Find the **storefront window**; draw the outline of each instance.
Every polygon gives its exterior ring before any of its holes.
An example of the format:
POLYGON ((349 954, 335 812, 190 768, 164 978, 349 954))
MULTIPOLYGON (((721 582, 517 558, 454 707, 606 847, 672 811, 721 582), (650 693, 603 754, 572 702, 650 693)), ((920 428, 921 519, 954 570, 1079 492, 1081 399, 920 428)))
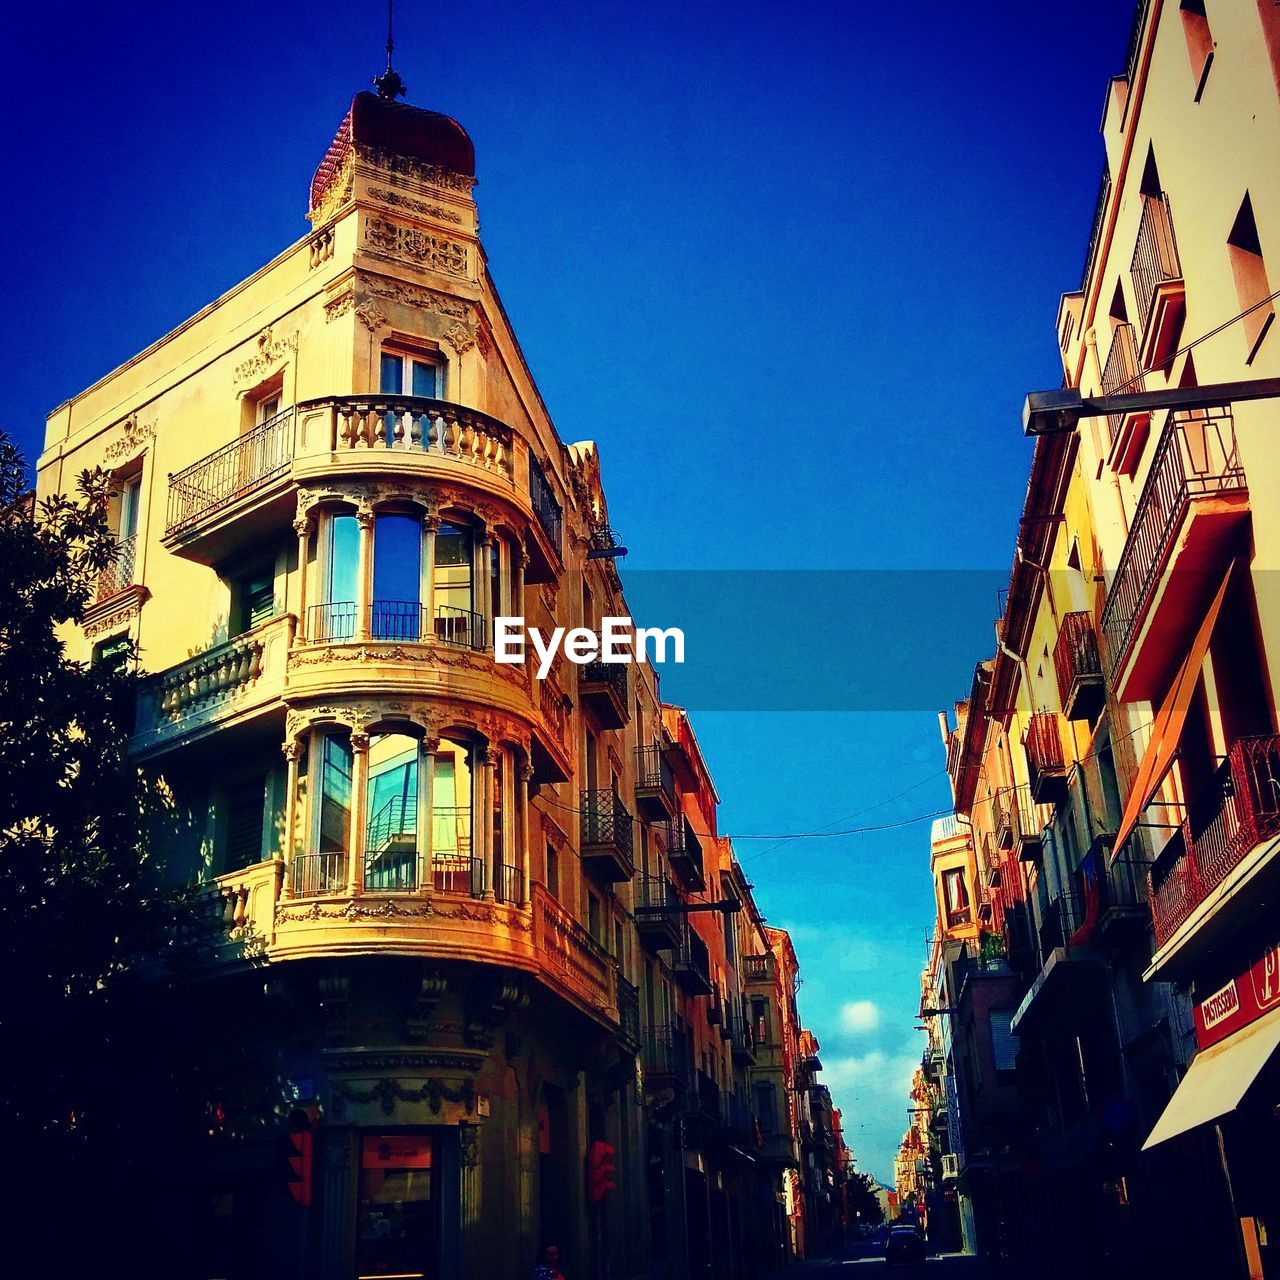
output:
POLYGON ((439 1231, 434 1184, 434 1138, 428 1133, 363 1136, 361 1145, 356 1270, 357 1277, 403 1277, 407 1280, 438 1274, 439 1231))

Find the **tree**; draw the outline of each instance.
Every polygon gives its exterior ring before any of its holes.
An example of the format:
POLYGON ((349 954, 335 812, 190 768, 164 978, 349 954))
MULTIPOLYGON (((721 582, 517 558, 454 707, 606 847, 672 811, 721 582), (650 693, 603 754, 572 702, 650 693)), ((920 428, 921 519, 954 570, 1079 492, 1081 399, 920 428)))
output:
MULTIPOLYGON (((137 1120, 128 1107, 141 1045, 131 1031, 141 961, 160 958, 184 928, 188 910, 186 894, 167 887, 145 839, 147 823, 163 797, 127 754, 138 684, 132 650, 109 662, 82 664, 68 658, 58 630, 83 619, 98 575, 118 553, 108 518, 110 480, 102 471, 80 475, 74 494, 33 500, 20 450, 0 431, 0 967, 0 1042, 6 1046, 0 1073, 0 1133, 11 1152, 22 1152, 23 1181, 33 1197, 23 1212, 40 1212, 42 1176, 58 1179, 50 1185, 75 1186, 74 1176, 118 1169, 122 1137, 137 1120)), ((82 1181, 75 1197, 80 1203, 98 1183, 82 1181)))
POLYGON ((868 1174, 855 1171, 850 1174, 847 1185, 848 1203, 848 1210, 854 1221, 862 1225, 879 1226, 884 1220, 883 1208, 876 1194, 876 1185, 873 1178, 868 1174))

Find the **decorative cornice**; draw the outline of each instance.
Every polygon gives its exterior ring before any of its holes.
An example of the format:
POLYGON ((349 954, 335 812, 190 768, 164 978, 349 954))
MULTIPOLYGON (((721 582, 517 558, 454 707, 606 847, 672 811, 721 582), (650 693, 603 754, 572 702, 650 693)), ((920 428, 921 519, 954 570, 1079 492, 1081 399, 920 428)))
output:
POLYGON ((435 218, 455 224, 460 224, 464 221, 461 215, 438 204, 433 204, 380 187, 372 186, 367 189, 370 197, 392 207, 404 209, 408 212, 435 218))
POLYGON ((277 338, 273 333, 273 329, 269 326, 256 336, 257 349, 254 355, 244 360, 235 367, 232 380, 237 383, 260 378, 275 366, 288 358, 289 354, 297 350, 299 338, 296 332, 277 338))
POLYGON ((352 152, 361 162, 387 174, 466 194, 470 192, 475 183, 475 178, 457 173, 439 166, 379 148, 360 143, 353 143, 352 152))
POLYGON ((111 596, 90 606, 85 612, 82 622, 82 628, 86 637, 91 638, 131 621, 140 611, 150 593, 145 586, 134 584, 111 596))
POLYGON ((435 270, 443 273, 465 277, 468 273, 469 254, 466 246, 456 241, 379 217, 371 217, 364 224, 364 243, 369 256, 404 263, 414 268, 435 270))

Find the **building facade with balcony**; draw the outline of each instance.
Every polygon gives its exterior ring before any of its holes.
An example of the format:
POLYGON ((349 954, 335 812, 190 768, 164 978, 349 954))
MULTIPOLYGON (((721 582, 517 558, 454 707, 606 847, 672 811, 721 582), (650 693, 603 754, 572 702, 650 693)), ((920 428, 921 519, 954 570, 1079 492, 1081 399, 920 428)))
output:
POLYGON ((716 838, 715 791, 684 712, 661 704, 649 666, 557 662, 547 677, 494 660, 494 619, 516 615, 544 631, 626 615, 595 445, 560 442, 496 293, 477 234, 472 143, 448 118, 362 92, 352 102, 310 185, 308 235, 161 340, 51 413, 37 480, 42 497, 93 465, 113 473, 119 553, 70 648, 96 661, 135 641, 145 673, 132 748, 172 799, 155 844, 178 879, 197 883, 208 923, 193 972, 156 979, 157 1022, 192 1064, 190 1154, 166 1188, 195 1276, 524 1275, 545 1243, 556 1243, 570 1275, 736 1278, 741 1258, 768 1261, 757 1169, 763 1158, 747 965, 772 958, 772 944, 729 844, 716 838), (583 1166, 602 1142, 612 1151, 614 1189, 596 1195, 583 1166), (687 908, 714 896, 735 909, 696 913, 687 908))
MULTIPOLYGON (((996 897, 985 909, 993 939, 978 955, 1000 953, 1016 992, 1010 1027, 1020 1140, 1007 1152, 1018 1178, 1002 1221, 1027 1228, 999 1243, 1045 1273, 1272 1275, 1279 1204, 1269 1166, 1275 1155, 1280 988, 1272 982, 1277 934, 1269 912, 1280 842, 1280 752, 1276 746, 1280 599, 1271 582, 1280 534, 1270 497, 1280 482, 1276 400, 1260 399, 1190 411, 1111 414, 1038 438, 995 648, 945 737, 957 813, 996 897)), ((1081 288, 1062 297, 1057 330, 1066 383, 1087 396, 1276 377, 1280 363, 1273 327, 1280 183, 1266 156, 1280 133, 1280 12, 1272 5, 1139 2, 1124 71, 1108 85, 1102 129, 1106 158, 1081 288)))

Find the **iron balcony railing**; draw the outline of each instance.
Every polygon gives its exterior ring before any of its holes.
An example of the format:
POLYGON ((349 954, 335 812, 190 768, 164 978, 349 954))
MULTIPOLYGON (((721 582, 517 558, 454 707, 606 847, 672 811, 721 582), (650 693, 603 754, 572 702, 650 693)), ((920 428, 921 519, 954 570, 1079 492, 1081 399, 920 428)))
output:
POLYGON ((307 638, 312 641, 321 642, 343 641, 352 639, 355 634, 356 604, 348 601, 318 604, 309 606, 307 612, 307 638))
POLYGON ((240 438, 220 448, 179 472, 170 474, 169 482, 166 535, 174 535, 242 498, 285 472, 293 457, 295 409, 289 408, 257 426, 240 438))
POLYGON ((581 791, 581 842, 583 846, 612 845, 630 861, 632 854, 632 817, 613 788, 598 788, 581 791))
POLYGON ((692 1069, 690 1036, 684 1028, 674 1025, 657 1025, 650 1027, 644 1041, 644 1063, 646 1072, 651 1076, 668 1079, 679 1087, 688 1087, 692 1069))
POLYGON ((541 527, 559 555, 562 550, 562 538, 563 518, 562 509, 545 477, 542 467, 531 452, 529 459, 529 481, 531 504, 541 527))
POLYGON ((635 747, 637 768, 636 781, 636 789, 661 790, 670 795, 674 795, 674 781, 672 771, 662 747, 656 745, 642 746, 635 747))
POLYGON ((608 662, 598 660, 584 663, 580 669, 579 684, 603 683, 610 687, 624 709, 628 707, 628 683, 627 664, 620 662, 608 662))
POLYGON ((520 866, 503 863, 496 868, 496 879, 494 890, 496 901, 513 905, 519 904, 523 898, 523 881, 520 866))
POLYGON ((1233 415, 1229 406, 1168 414, 1101 617, 1109 675, 1113 683, 1124 664, 1152 591, 1187 512, 1196 499, 1247 491, 1245 476, 1238 457, 1233 415))
POLYGON ((1102 227, 1111 192, 1111 178, 1108 166, 1105 162, 1100 178, 1082 278, 1082 293, 1089 290, 1101 236, 1102 227))
MULTIPOLYGON (((1128 323, 1120 323, 1114 331, 1101 381, 1103 395, 1135 393, 1145 390, 1145 381, 1140 368, 1134 326, 1128 323)), ((1122 427, 1126 415, 1122 412, 1107 415, 1112 441, 1122 427)))
POLYGON ((134 585, 137 545, 137 534, 117 540, 115 557, 110 564, 104 567, 97 575, 95 597, 96 601, 103 601, 134 585))
POLYGON ((341 893, 345 891, 347 876, 347 854, 343 852, 314 852, 297 855, 292 859, 289 869, 290 893, 296 897, 315 896, 341 893))
POLYGON ((1152 305, 1158 288, 1164 282, 1181 278, 1182 273, 1167 194, 1162 193, 1157 196, 1144 196, 1138 235, 1131 264, 1131 274, 1137 305, 1137 313, 1145 334, 1151 318, 1152 305))
POLYGON ((454 606, 439 605, 435 607, 434 632, 437 639, 445 643, 482 651, 487 645, 487 620, 478 613, 454 606))
POLYGON ((660 918, 671 918, 675 914, 664 910, 678 903, 678 898, 674 887, 665 876, 650 875, 637 877, 635 907, 637 914, 649 913, 660 918))
POLYGON ((1204 792, 1188 810, 1187 817, 1151 867, 1149 894, 1157 944, 1163 945, 1255 846, 1280 834, 1280 736, 1246 737, 1238 740, 1204 792))
POLYGON ((392 848, 381 851, 371 848, 366 850, 364 857, 364 888, 366 892, 414 892, 420 885, 417 847, 404 850, 392 848))
POLYGON ((1031 716, 1023 736, 1023 744, 1028 764, 1030 790, 1033 799, 1040 803, 1054 799, 1053 790, 1066 778, 1066 765, 1061 730, 1058 714, 1052 711, 1038 711, 1031 716))
MULTIPOLYGON (((437 853, 432 856, 432 881, 434 889, 440 892, 476 896, 483 892, 484 882, 484 862, 464 851, 445 854, 437 853)), ((435 810, 437 817, 440 811, 435 810)))
POLYGON ((1065 709, 1070 702, 1073 688, 1078 680, 1102 676, 1101 661, 1092 616, 1086 611, 1067 613, 1063 618, 1054 650, 1054 662, 1057 685, 1062 705, 1065 709))
POLYGON ((621 1037, 630 1045, 638 1048, 641 1043, 640 1016, 640 1005, 638 988, 619 973, 616 980, 617 1005, 619 1014, 619 1024, 621 1037))

